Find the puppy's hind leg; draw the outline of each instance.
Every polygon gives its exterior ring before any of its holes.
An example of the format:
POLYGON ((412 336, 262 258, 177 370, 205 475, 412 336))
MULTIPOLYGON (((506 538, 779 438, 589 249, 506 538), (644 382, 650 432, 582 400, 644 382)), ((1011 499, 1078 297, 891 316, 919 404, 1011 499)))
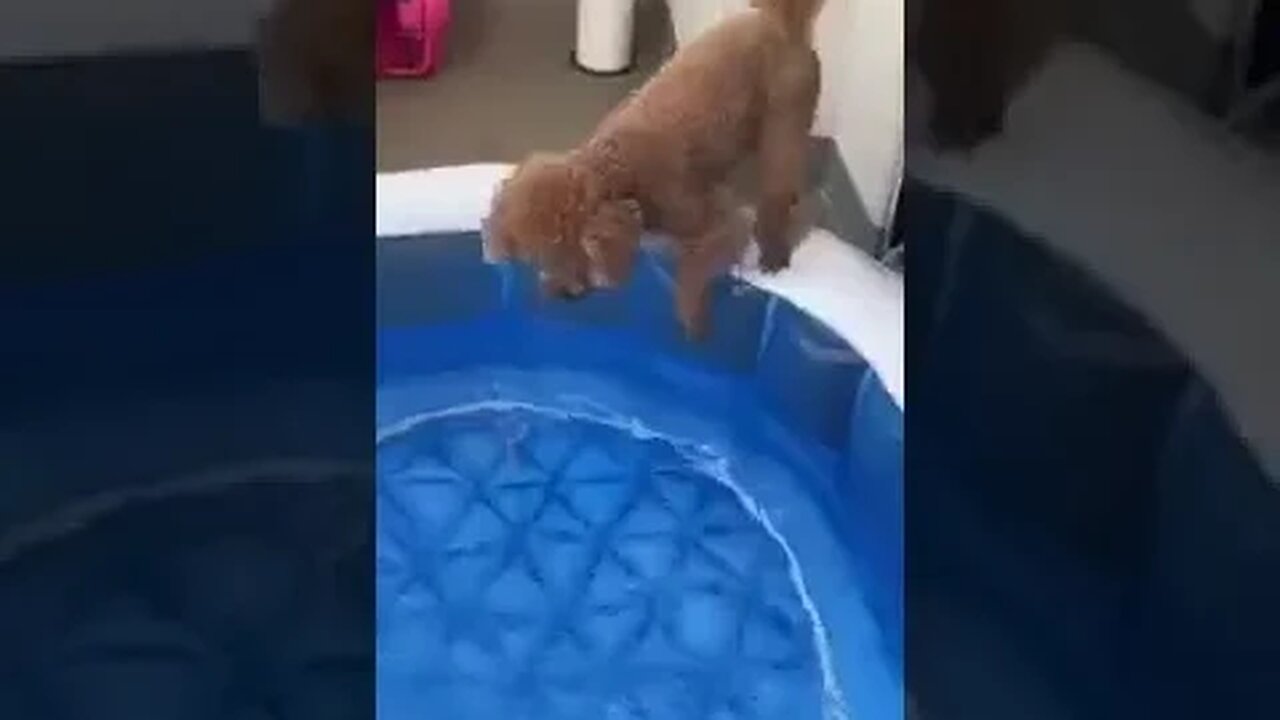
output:
POLYGON ((760 195, 757 208, 755 234, 760 251, 760 265, 763 272, 774 273, 789 266, 797 205, 807 182, 808 167, 809 135, 817 105, 820 72, 816 55, 811 54, 803 61, 799 60, 779 74, 770 90, 769 99, 760 137, 760 195))

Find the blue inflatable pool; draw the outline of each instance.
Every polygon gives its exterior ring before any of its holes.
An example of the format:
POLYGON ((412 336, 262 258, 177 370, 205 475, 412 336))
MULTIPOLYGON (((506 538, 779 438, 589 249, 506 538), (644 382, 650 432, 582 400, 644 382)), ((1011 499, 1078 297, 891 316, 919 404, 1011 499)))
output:
MULTIPOLYGON (((387 207, 397 193, 379 187, 377 469, 377 701, 382 719, 416 718, 444 707, 457 720, 509 719, 901 718, 903 712, 901 527, 902 411, 877 369, 843 336, 781 296, 745 281, 725 280, 714 293, 714 334, 699 346, 682 341, 671 310, 669 267, 658 253, 646 252, 628 288, 570 303, 542 299, 527 269, 484 265, 473 219, 452 219, 459 232, 387 207)), ((409 179, 421 198, 443 191, 462 199, 441 205, 483 207, 491 183, 442 182, 439 171, 409 179)), ((796 258, 800 276, 826 252, 857 254, 829 238, 819 238, 796 258)), ((892 313, 877 320, 893 336, 892 313)))

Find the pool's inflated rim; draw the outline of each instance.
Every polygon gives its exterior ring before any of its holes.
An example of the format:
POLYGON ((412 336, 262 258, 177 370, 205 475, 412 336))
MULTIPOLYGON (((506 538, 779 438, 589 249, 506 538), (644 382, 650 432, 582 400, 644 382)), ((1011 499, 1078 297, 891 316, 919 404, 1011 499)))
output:
MULTIPOLYGON (((770 277, 749 269, 739 273, 742 280, 785 299, 824 323, 865 359, 900 409, 905 400, 903 287, 901 277, 886 270, 848 244, 826 232, 816 229, 798 247, 790 270, 770 277)), ((375 230, 380 239, 433 234, 452 234, 478 231, 490 204, 494 189, 512 167, 500 164, 479 164, 377 175, 376 186, 375 230)))

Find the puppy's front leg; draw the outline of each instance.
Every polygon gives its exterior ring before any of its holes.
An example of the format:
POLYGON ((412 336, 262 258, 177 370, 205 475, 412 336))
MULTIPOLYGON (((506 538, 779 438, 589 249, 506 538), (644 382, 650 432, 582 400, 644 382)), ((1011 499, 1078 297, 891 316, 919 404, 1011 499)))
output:
POLYGON ((760 137, 760 196, 757 209, 755 235, 760 251, 760 265, 763 272, 772 273, 789 267, 792 249, 791 237, 795 222, 795 209, 806 183, 808 168, 809 132, 812 125, 818 98, 820 71, 816 57, 812 55, 803 59, 798 59, 775 79, 776 83, 770 90, 769 102, 760 137))
POLYGON ((707 307, 709 286, 711 278, 702 267, 699 259, 682 256, 677 266, 676 295, 675 299, 677 315, 687 340, 696 342, 703 339, 709 334, 708 311, 707 307))
POLYGON ((756 215, 755 239, 760 251, 760 268, 767 273, 774 273, 789 267, 792 251, 793 211, 799 200, 799 190, 803 182, 807 135, 794 135, 779 137, 783 133, 779 130, 771 141, 767 140, 762 152, 763 176, 761 180, 761 192, 756 215))

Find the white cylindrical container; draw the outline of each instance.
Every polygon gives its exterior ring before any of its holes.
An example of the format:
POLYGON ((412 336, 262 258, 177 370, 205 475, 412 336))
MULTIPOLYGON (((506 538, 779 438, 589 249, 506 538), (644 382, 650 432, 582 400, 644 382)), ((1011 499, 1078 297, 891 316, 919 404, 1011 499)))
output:
POLYGON ((620 73, 629 70, 633 59, 635 0, 578 0, 577 13, 577 37, 575 53, 575 60, 579 67, 588 72, 602 74, 620 73))

